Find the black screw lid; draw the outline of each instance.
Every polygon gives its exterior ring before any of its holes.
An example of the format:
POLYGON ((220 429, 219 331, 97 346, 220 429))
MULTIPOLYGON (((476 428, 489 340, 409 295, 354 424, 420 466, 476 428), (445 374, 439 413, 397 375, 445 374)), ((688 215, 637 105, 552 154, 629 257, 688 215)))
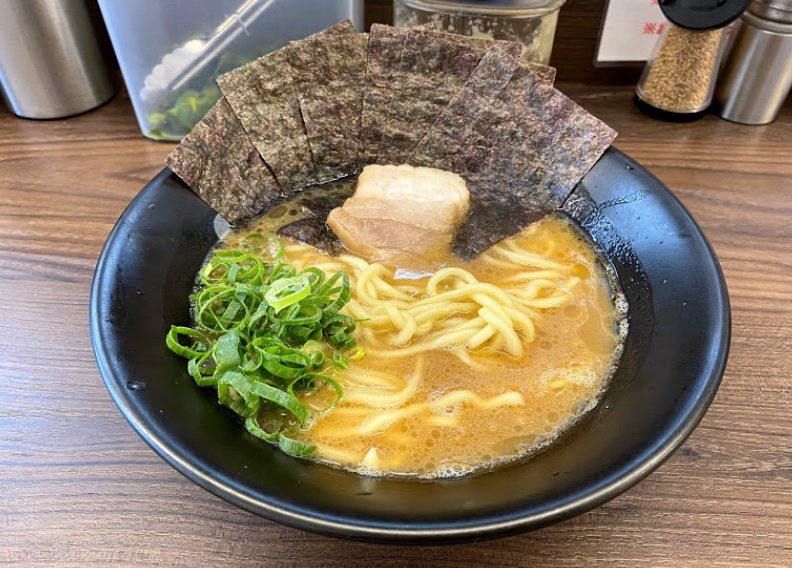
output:
POLYGON ((739 17, 749 6, 752 0, 660 0, 659 3, 662 11, 669 20, 680 27, 697 30, 716 29, 726 26, 739 17))

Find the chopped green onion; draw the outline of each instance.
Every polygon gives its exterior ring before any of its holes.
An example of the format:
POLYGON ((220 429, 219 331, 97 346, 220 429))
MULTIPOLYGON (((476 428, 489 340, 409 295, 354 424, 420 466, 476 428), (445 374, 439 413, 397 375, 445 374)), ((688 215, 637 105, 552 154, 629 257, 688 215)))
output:
POLYGON ((289 455, 297 457, 301 457, 309 455, 315 451, 315 447, 292 439, 287 437, 281 433, 278 438, 278 444, 282 451, 289 455))
POLYGON ((265 294, 264 297, 268 304, 273 307, 276 313, 281 311, 284 308, 293 305, 310 295, 311 291, 311 286, 307 277, 301 276, 279 279, 272 284, 265 294))
POLYGON ((188 359, 187 370, 199 387, 216 387, 218 401, 244 418, 247 431, 252 435, 278 444, 285 453, 297 456, 307 455, 314 451, 313 447, 284 435, 285 423, 272 432, 265 431, 259 424, 259 414, 284 410, 304 428, 312 414, 298 396, 315 388, 321 382, 336 391, 336 399, 324 412, 343 398, 343 389, 336 380, 319 372, 330 364, 341 371, 364 355, 362 347, 345 354, 357 346, 353 336, 357 321, 339 312, 350 299, 351 294, 348 276, 342 271, 327 278, 324 272, 312 266, 299 272, 284 260, 284 247, 274 235, 251 234, 242 242, 243 250, 216 250, 198 275, 199 287, 191 297, 197 329, 173 325, 166 336, 166 344, 175 354, 188 359))

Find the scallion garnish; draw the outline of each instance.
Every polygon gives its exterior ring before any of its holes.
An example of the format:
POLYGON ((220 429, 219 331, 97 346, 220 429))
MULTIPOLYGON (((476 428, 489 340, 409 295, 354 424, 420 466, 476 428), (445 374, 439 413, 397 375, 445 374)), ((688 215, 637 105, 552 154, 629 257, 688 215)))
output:
POLYGON ((196 328, 172 326, 166 337, 166 344, 172 351, 188 360, 188 371, 198 385, 216 387, 220 403, 232 409, 245 420, 246 429, 253 435, 279 445, 289 455, 304 456, 314 451, 313 447, 288 437, 283 432, 284 426, 267 432, 259 423, 258 416, 262 410, 279 408, 288 411, 302 427, 308 422, 312 414, 297 396, 316 387, 318 381, 337 392, 334 405, 344 394, 338 381, 318 372, 331 365, 342 371, 351 361, 361 358, 364 352, 359 346, 349 358, 345 353, 357 347, 353 335, 357 322, 353 319, 338 312, 350 299, 349 277, 342 271, 328 278, 318 268, 308 268, 299 272, 284 259, 284 250, 279 240, 271 235, 256 235, 266 245, 268 260, 241 250, 216 250, 199 274, 199 287, 192 296, 196 328))

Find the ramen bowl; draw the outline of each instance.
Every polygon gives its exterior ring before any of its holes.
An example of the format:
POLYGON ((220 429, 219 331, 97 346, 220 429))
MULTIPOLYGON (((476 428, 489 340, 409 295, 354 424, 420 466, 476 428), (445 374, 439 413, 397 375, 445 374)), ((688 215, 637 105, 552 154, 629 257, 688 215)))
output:
POLYGON ((168 350, 163 339, 171 324, 189 323, 189 297, 198 268, 217 239, 216 214, 166 169, 150 182, 130 204, 108 238, 96 270, 91 297, 91 332, 99 368, 110 394, 129 423, 164 460, 201 487, 246 510, 295 528, 347 539, 404 544, 452 543, 500 537, 541 528, 590 510, 625 491, 652 472, 679 447, 698 424, 716 393, 725 367, 730 337, 730 312, 725 282, 715 255, 695 221, 663 184, 628 156, 611 147, 580 183, 565 206, 567 213, 588 233, 614 268, 630 306, 629 329, 621 361, 598 405, 559 439, 539 453, 500 468, 466 477, 428 480, 363 476, 287 456, 275 447, 249 435, 230 412, 218 405, 213 392, 197 388, 183 360, 168 350))

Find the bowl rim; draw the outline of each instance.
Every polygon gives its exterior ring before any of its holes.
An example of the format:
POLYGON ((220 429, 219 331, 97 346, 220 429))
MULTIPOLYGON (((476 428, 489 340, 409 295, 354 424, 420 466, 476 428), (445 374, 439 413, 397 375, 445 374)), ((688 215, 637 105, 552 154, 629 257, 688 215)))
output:
POLYGON ((675 212, 692 231, 692 235, 705 249, 711 261, 710 272, 714 288, 706 292, 717 296, 720 307, 719 328, 715 333, 713 361, 702 381, 704 386, 687 412, 658 442, 631 463, 632 467, 618 477, 583 495, 572 495, 566 501, 545 512, 528 516, 491 514, 480 522, 464 523, 416 522, 409 526, 398 520, 388 523, 357 522, 353 519, 311 514, 278 502, 267 502, 245 493, 228 481, 211 476, 194 456, 184 456, 163 434, 160 428, 147 417, 135 403, 126 385, 127 379, 114 364, 102 327, 107 315, 103 312, 101 298, 113 273, 111 249, 120 245, 124 224, 133 219, 135 210, 144 206, 159 189, 164 180, 175 177, 166 167, 140 191, 124 211, 110 233, 97 263, 91 288, 90 309, 90 332, 95 355, 102 378, 113 400, 125 418, 146 443, 172 467, 203 488, 237 506, 288 526, 326 535, 372 542, 406 544, 445 544, 501 537, 544 527, 593 509, 629 489, 656 469, 677 450, 699 424, 715 396, 725 370, 731 335, 731 313, 725 278, 711 244, 683 204, 655 177, 613 146, 606 154, 609 159, 625 163, 628 170, 640 169, 655 183, 655 188, 679 210, 675 212))

